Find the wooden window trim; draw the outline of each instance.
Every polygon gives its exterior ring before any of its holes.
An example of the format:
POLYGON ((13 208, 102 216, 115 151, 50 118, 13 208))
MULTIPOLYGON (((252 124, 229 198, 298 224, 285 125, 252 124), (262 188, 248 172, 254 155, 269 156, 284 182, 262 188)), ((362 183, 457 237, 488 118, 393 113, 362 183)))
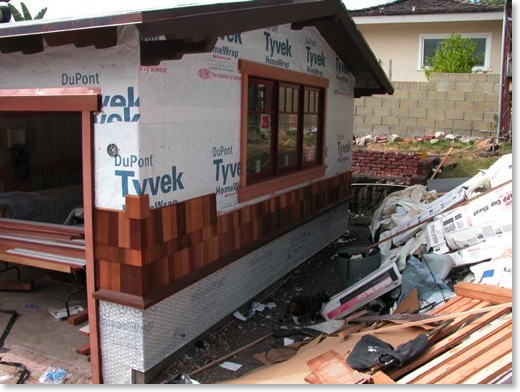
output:
POLYGON ((72 111, 76 112, 91 111, 99 111, 101 107, 101 93, 99 88, 48 88, 44 89, 0 90, 0 96, 1 102, 0 107, 0 111, 32 111, 36 112, 43 111, 72 111))
MULTIPOLYGON (((247 156, 247 117, 248 113, 247 109, 248 105, 247 98, 249 75, 253 77, 272 79, 295 84, 325 89, 329 88, 329 80, 321 77, 265 65, 241 59, 238 64, 238 68, 242 75, 241 82, 241 110, 240 177, 240 185, 237 191, 238 200, 240 203, 250 201, 250 200, 321 178, 325 175, 326 167, 324 162, 319 166, 314 165, 310 168, 304 168, 296 172, 265 180, 247 185, 247 159, 241 159, 247 156)), ((323 133, 320 153, 324 160, 325 156, 326 124, 326 110, 327 106, 326 97, 326 90, 323 96, 323 133)))

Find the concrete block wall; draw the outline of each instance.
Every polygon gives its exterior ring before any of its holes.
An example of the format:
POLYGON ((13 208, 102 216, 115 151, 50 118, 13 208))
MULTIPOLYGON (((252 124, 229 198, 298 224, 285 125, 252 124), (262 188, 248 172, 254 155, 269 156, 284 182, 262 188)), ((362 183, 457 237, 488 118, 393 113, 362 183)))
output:
POLYGON ((500 74, 472 74, 438 73, 432 75, 430 82, 392 82, 395 90, 394 95, 377 95, 355 99, 354 134, 358 136, 371 135, 385 135, 396 134, 406 136, 417 136, 432 135, 439 131, 464 136, 487 136, 481 131, 492 132, 496 130, 495 116, 499 112, 500 74))

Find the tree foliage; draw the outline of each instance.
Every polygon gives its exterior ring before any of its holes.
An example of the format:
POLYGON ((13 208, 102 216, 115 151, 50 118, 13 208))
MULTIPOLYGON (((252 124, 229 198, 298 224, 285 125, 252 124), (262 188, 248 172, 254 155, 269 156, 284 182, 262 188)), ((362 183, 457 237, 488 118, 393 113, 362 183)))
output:
POLYGON ((471 73, 474 66, 480 62, 480 58, 477 54, 477 43, 475 39, 471 38, 462 38, 460 33, 452 33, 449 38, 445 39, 440 44, 440 48, 434 51, 434 56, 425 58, 425 67, 424 69, 425 75, 429 81, 431 73, 471 73))
MULTIPOLYGON (((18 22, 18 21, 22 21, 33 20, 33 18, 26 5, 24 2, 21 2, 20 5, 22 12, 21 12, 13 5, 11 3, 7 4, 11 12, 13 19, 18 22)), ((42 19, 47 11, 47 7, 45 7, 37 13, 34 19, 42 19)))

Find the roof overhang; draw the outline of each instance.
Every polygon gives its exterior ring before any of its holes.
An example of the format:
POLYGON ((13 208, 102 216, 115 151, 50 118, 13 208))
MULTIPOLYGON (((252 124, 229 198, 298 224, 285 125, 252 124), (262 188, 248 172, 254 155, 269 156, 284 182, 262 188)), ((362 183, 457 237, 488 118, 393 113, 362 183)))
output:
POLYGON ((493 13, 477 13, 439 14, 404 15, 374 16, 365 16, 353 17, 354 22, 358 25, 379 24, 393 24, 416 23, 428 23, 451 22, 455 22, 459 23, 468 22, 497 21, 503 21, 503 12, 495 12, 493 13))
POLYGON ((394 89, 370 48, 347 11, 341 0, 257 0, 181 7, 165 9, 129 12, 85 18, 75 18, 44 21, 40 20, 0 24, 0 53, 20 52, 27 54, 42 52, 45 48, 44 42, 49 46, 73 44, 77 47, 93 46, 99 49, 117 45, 118 26, 135 25, 141 37, 141 64, 146 65, 157 64, 164 60, 177 59, 188 53, 208 52, 212 50, 218 38, 222 36, 290 23, 295 30, 310 26, 314 26, 337 54, 356 79, 354 90, 355 97, 368 96, 375 94, 393 94, 394 89), (145 39, 158 37, 161 39, 152 41, 145 39))

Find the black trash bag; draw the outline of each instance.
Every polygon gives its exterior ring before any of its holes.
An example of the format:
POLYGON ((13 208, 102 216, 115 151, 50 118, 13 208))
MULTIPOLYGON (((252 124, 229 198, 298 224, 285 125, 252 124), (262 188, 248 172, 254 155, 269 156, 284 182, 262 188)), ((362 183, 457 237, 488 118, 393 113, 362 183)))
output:
POLYGON ((353 369, 360 370, 370 369, 377 365, 382 366, 390 366, 400 367, 407 361, 424 351, 428 344, 428 337, 424 334, 420 334, 415 338, 399 346, 395 349, 391 345, 372 335, 364 335, 361 339, 355 346, 347 358, 347 362, 353 369))

